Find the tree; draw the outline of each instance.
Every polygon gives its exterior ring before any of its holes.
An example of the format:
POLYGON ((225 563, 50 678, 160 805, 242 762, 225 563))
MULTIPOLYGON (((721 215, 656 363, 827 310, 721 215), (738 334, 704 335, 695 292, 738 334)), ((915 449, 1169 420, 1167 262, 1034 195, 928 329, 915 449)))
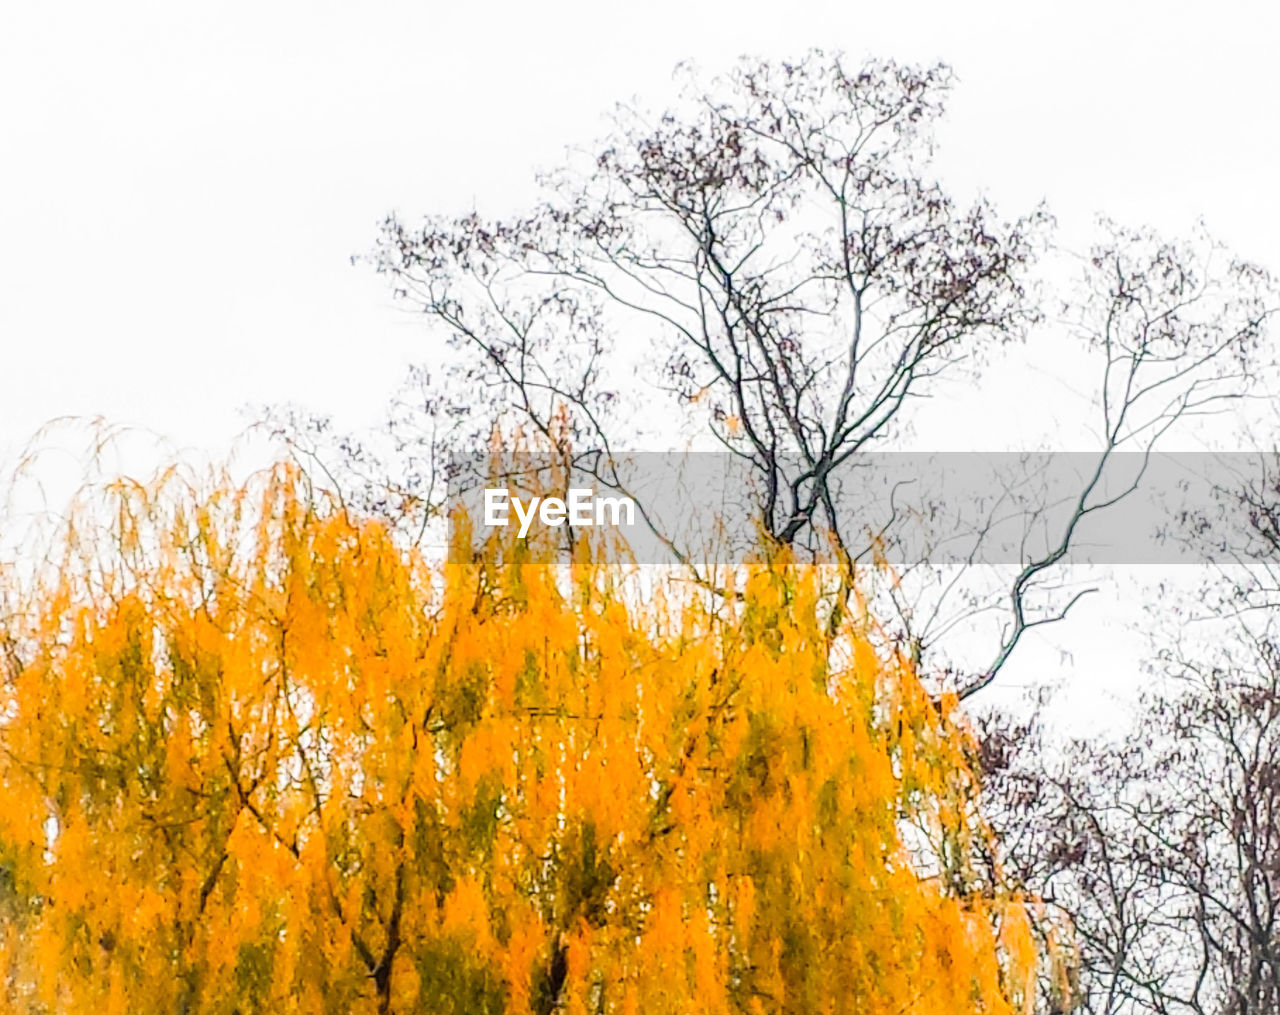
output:
MULTIPOLYGON (((1275 305, 1265 273, 1228 255, 1203 232, 1185 244, 1107 222, 1088 256, 1067 260, 1080 285, 1062 295, 1036 289, 1030 269, 1048 244, 1050 219, 1043 208, 1006 221, 983 199, 964 206, 929 174, 933 129, 952 83, 949 69, 871 62, 858 67, 816 51, 797 63, 747 60, 709 85, 690 75, 682 104, 658 116, 619 106, 611 137, 542 179, 544 197, 529 213, 504 219, 435 216, 416 227, 388 217, 374 261, 404 300, 423 313, 453 350, 433 349, 431 368, 414 376, 418 403, 391 421, 392 435, 411 461, 393 477, 356 441, 342 443, 346 485, 366 486, 367 501, 389 515, 437 510, 449 450, 485 450, 494 431, 534 433, 605 487, 624 483, 617 461, 637 447, 715 447, 746 466, 752 511, 771 538, 800 550, 835 543, 846 563, 841 598, 855 585, 853 573, 892 532, 868 540, 842 495, 842 468, 873 451, 891 448, 911 426, 913 401, 934 391, 936 379, 978 366, 998 349, 1050 324, 1098 358, 1098 460, 1046 548, 1022 555, 1007 584, 960 610, 1002 608, 1009 619, 987 659, 952 671, 938 645, 962 590, 908 560, 890 600, 903 644, 929 649, 941 682, 965 697, 987 686, 1031 628, 1060 619, 1078 596, 1052 593, 1081 521, 1133 493, 1143 470, 1118 492, 1107 490, 1117 451, 1147 455, 1178 420, 1214 409, 1245 392, 1255 378, 1259 338, 1275 305)), ((918 524, 937 505, 912 503, 886 524, 918 524)), ((691 548, 669 538, 673 556, 705 583, 691 548)), ((297 446, 309 441, 295 419, 283 427, 297 446)), ((981 541, 986 520, 973 517, 971 536, 981 541)))
POLYGON ((970 739, 951 702, 934 705, 904 658, 878 641, 870 618, 848 614, 834 633, 819 609, 819 579, 782 549, 766 549, 731 604, 668 589, 647 607, 630 597, 602 547, 580 543, 568 571, 546 544, 491 538, 482 558, 435 571, 395 543, 386 526, 314 494, 307 476, 284 465, 243 485, 195 482, 174 469, 149 486, 124 481, 86 494, 34 574, 6 573, 0 758, 0 989, 13 1012, 690 1012, 1010 1012, 1027 1009, 1035 968, 1034 909, 981 860, 991 849, 976 813, 970 739))
POLYGON ((1215 459, 1207 478, 1211 484, 1177 515, 1180 524, 1168 534, 1202 550, 1210 566, 1188 594, 1165 577, 1150 610, 1153 685, 1140 697, 1132 724, 1117 738, 1077 737, 1065 743, 1052 735, 1052 710, 1043 702, 1029 721, 992 714, 979 726, 986 812, 997 831, 1002 855, 1021 883, 1070 917, 1079 951, 1077 1005, 1089 1013, 1209 1013, 1227 1015, 1274 1011, 1280 1000, 1280 841, 1276 819, 1280 806, 1280 650, 1276 637, 1276 456, 1275 451, 1215 459))
POLYGON ((1145 697, 1138 722, 1118 743, 1076 740, 1060 751, 1045 748, 1042 729, 998 722, 985 731, 989 810, 1011 867, 1028 886, 1070 914, 1080 952, 1078 1003, 1083 1012, 1221 1015, 1260 1015, 1280 1005, 1280 694, 1280 650, 1270 629, 1229 639, 1214 653, 1166 647, 1161 664, 1175 684, 1145 697))
POLYGON ((1078 1001, 1081 1011, 1101 1013, 1207 1013, 1231 1015, 1275 1011, 1280 960, 1280 847, 1276 819, 1280 788, 1280 658, 1275 635, 1275 452, 1215 461, 1211 497, 1182 509, 1172 535, 1202 549, 1212 566, 1186 601, 1162 583, 1158 606, 1151 609, 1155 685, 1142 696, 1133 725, 1117 741, 1081 738, 1064 745, 1047 743, 1044 711, 1028 724, 992 716, 981 733, 989 817, 1002 834, 1004 857, 1021 881, 1069 915, 1080 950, 1078 1001))

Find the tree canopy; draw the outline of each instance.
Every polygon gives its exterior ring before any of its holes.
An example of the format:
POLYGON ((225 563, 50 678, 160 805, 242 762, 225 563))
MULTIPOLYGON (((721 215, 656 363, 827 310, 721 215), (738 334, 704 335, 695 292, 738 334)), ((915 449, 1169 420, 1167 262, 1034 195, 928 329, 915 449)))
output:
POLYGON ((6 573, 0 750, 0 993, 11 1012, 647 1012, 1009 1012, 1030 1010, 1041 926, 1034 907, 1003 885, 975 807, 971 736, 950 706, 929 699, 906 658, 880 643, 866 613, 847 613, 831 631, 812 571, 782 552, 761 554, 731 603, 661 591, 647 599, 629 594, 600 548, 580 545, 570 566, 535 544, 490 539, 482 556, 437 568, 395 543, 385 527, 314 494, 302 472, 284 465, 243 484, 196 485, 171 471, 149 486, 123 482, 94 494, 92 510, 72 515, 37 574, 6 573))

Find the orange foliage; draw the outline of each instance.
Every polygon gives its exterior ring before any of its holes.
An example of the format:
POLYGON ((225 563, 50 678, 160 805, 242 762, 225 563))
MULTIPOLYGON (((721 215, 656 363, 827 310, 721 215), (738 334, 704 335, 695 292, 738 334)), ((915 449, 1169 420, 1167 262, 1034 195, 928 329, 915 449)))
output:
POLYGON ((729 608, 667 591, 642 604, 611 582, 609 569, 580 546, 568 576, 534 546, 492 542, 481 559, 440 569, 397 547, 384 528, 308 497, 305 477, 284 466, 248 486, 198 495, 166 479, 149 489, 121 484, 105 531, 71 526, 44 576, 10 583, 0 741, 0 989, 5 1011, 122 1012, 793 1013, 1015 1012, 1029 1004, 1036 957, 1027 910, 970 862, 985 840, 973 814, 967 734, 929 701, 905 660, 876 648, 867 618, 849 617, 835 634, 822 622, 818 578, 781 558, 753 566, 729 608))

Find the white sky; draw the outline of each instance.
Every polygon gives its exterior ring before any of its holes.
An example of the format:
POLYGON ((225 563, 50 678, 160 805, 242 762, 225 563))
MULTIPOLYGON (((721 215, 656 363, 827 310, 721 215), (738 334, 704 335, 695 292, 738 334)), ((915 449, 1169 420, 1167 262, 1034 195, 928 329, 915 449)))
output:
POLYGON ((371 247, 382 215, 521 203, 535 165, 552 165, 565 144, 590 141, 615 98, 666 98, 673 63, 689 56, 711 71, 743 52, 788 56, 815 44, 852 54, 951 62, 960 78, 941 137, 942 170, 962 189, 981 188, 1011 213, 1046 197, 1070 234, 1101 209, 1124 221, 1183 231, 1198 215, 1241 252, 1280 269, 1276 60, 1280 6, 1272 3, 1009 3, 727 2, 456 4, 392 2, 64 3, 6 0, 0 10, 0 459, 54 415, 99 415, 156 429, 181 443, 214 452, 246 424, 244 404, 293 401, 357 425, 375 422, 409 362, 429 355, 416 321, 392 305, 383 282, 348 258, 371 247))
POLYGON ((1172 4, 769 3, 532 4, 330 3, 60 3, 6 0, 0 19, 0 446, 24 439, 52 415, 101 413, 210 450, 244 425, 243 403, 294 401, 362 423, 374 420, 411 359, 427 355, 416 324, 391 306, 383 282, 347 259, 371 246, 380 216, 521 200, 534 164, 553 164, 563 144, 591 139, 608 104, 637 93, 663 99, 674 61, 691 56, 711 70, 745 51, 786 55, 811 45, 912 59, 946 58, 961 76, 943 136, 943 166, 961 187, 981 186, 1011 212, 1045 195, 1068 227, 1097 210, 1177 230, 1204 212, 1215 231, 1250 255, 1280 267, 1276 170, 1280 145, 1274 64, 1280 21, 1276 4, 1218 3, 1195 11, 1172 4))

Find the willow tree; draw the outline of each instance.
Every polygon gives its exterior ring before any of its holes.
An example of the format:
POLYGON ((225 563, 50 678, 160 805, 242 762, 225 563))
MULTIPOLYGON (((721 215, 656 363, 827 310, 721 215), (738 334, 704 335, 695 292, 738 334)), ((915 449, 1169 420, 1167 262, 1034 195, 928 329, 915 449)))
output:
POLYGON ((490 541, 481 555, 438 571, 396 545, 382 526, 310 497, 305 477, 284 466, 243 485, 196 489, 171 474, 151 486, 115 485, 68 525, 38 572, 6 577, 0 751, 0 994, 9 1012, 466 1012, 712 1012, 1005 1013, 1029 1009, 1037 959, 1035 909, 1003 887, 974 814, 970 738, 947 704, 933 704, 905 659, 879 645, 869 617, 849 615, 834 635, 820 615, 817 580, 782 554, 751 567, 729 612, 669 594, 643 606, 628 597, 598 549, 581 545, 567 575, 536 545, 490 541))

